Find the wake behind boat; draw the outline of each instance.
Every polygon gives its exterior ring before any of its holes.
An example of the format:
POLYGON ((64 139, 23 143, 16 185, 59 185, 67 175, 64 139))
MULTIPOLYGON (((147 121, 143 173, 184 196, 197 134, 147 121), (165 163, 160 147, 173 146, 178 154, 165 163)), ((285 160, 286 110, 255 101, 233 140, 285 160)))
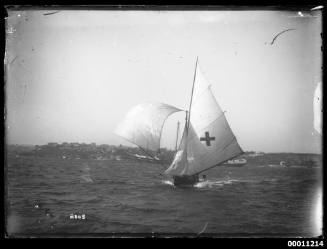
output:
MULTIPOLYGON (((236 157, 243 153, 228 123, 224 113, 218 104, 211 90, 211 86, 206 81, 199 67, 197 58, 195 69, 190 103, 189 108, 185 113, 185 124, 182 137, 173 161, 169 167, 164 173, 173 178, 174 185, 181 186, 192 186, 198 182, 200 173, 214 167, 223 165, 223 163, 236 157)), ((123 121, 118 127, 115 132, 122 137, 138 146, 147 154, 152 157, 156 156, 160 150, 160 142, 162 129, 165 121, 171 114, 182 110, 173 106, 162 103, 143 103, 131 109, 123 121)))

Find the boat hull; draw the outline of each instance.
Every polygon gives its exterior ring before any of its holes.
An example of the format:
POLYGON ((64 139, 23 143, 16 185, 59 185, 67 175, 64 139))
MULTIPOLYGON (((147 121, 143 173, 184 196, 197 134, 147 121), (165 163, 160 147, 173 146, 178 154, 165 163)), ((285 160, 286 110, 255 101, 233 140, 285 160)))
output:
POLYGON ((247 161, 244 159, 237 159, 233 160, 229 160, 225 163, 224 164, 225 166, 232 167, 241 167, 247 164, 247 161))
POLYGON ((192 186, 197 183, 199 182, 199 177, 198 175, 194 175, 190 176, 184 175, 186 176, 173 176, 173 182, 175 186, 192 186))

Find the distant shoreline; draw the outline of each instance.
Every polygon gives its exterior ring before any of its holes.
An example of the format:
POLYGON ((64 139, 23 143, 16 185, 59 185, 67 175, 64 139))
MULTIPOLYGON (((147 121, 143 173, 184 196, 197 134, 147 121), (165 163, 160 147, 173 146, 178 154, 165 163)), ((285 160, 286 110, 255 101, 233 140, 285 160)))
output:
MULTIPOLYGON (((56 143, 49 143, 46 145, 37 145, 33 146, 19 145, 8 145, 6 149, 6 154, 10 157, 19 157, 52 158, 62 160, 98 160, 127 161, 135 161, 170 164, 172 162, 176 151, 162 148, 157 152, 146 153, 141 149, 137 147, 132 147, 120 145, 119 146, 103 144, 97 145, 94 143, 89 144, 81 143, 64 143, 60 144, 56 143), (153 157, 149 156, 150 153, 153 157)), ((241 155, 237 157, 240 159, 246 159, 248 165, 279 165, 290 166, 295 165, 313 167, 318 167, 322 166, 322 154, 306 153, 289 153, 285 152, 279 153, 270 153, 250 151, 246 151, 241 155)))
MULTIPOLYGON (((129 146, 125 145, 121 145, 103 144, 89 143, 67 142, 60 143, 54 142, 50 142, 46 144, 5 144, 5 148, 8 147, 15 147, 13 146, 20 147, 29 147, 29 148, 37 146, 47 146, 50 144, 55 144, 62 145, 66 143, 67 144, 72 144, 87 145, 91 145, 93 144, 98 147, 99 146, 103 146, 118 147, 122 146, 124 148, 139 148, 136 146, 132 146, 134 145, 129 146)), ((313 155, 322 156, 322 153, 304 152, 295 152, 279 151, 275 152, 257 151, 245 151, 244 154, 258 153, 271 154, 294 154, 313 155)), ((160 149, 175 151, 173 149, 163 148, 160 149)))

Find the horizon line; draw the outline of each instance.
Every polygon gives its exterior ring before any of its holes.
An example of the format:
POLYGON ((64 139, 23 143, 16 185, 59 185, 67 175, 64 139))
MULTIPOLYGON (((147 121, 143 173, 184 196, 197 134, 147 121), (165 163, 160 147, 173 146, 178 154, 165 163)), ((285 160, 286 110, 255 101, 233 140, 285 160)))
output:
MULTIPOLYGON (((7 146, 38 146, 47 145, 50 143, 56 143, 59 145, 65 143, 69 143, 67 144, 74 143, 83 144, 87 144, 104 145, 115 146, 119 147, 120 145, 125 147, 138 148, 140 148, 138 146, 134 145, 135 146, 131 145, 132 146, 120 144, 119 145, 104 143, 88 142, 90 143, 80 142, 61 142, 63 143, 55 142, 49 142, 45 144, 27 144, 9 143, 4 144, 7 146)), ((274 152, 270 151, 250 150, 244 150, 244 153, 251 152, 259 153, 272 154, 279 154, 283 153, 294 154, 312 154, 321 155, 324 153, 320 152, 296 152, 278 151, 274 152)), ((168 149, 170 148, 164 147, 159 148, 162 149, 168 149)), ((171 149, 169 150, 173 150, 175 149, 171 149)))

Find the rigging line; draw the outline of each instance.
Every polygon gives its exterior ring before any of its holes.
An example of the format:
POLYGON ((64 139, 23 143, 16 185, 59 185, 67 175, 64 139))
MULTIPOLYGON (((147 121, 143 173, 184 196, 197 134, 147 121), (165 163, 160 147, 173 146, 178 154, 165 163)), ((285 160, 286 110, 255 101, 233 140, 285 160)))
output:
POLYGON ((179 109, 178 110, 173 112, 168 115, 167 116, 164 120, 161 126, 159 137, 159 147, 158 149, 160 153, 160 150, 161 138, 164 125, 166 121, 169 117, 171 115, 177 112, 184 111, 178 108, 175 109, 179 109))
MULTIPOLYGON (((178 151, 180 150, 182 142, 185 141, 186 137, 185 139, 185 133, 187 133, 187 123, 185 122, 184 128, 182 134, 181 139, 180 137, 180 142, 178 146, 176 151, 175 151, 172 159, 174 159, 178 151)), ((187 120, 187 115, 186 118, 187 120)), ((187 111, 186 112, 187 114, 187 111)), ((187 137, 187 134, 186 135, 187 137)))
POLYGON ((137 145, 142 151, 153 159, 156 160, 153 155, 152 155, 142 148, 141 146, 137 145))
MULTIPOLYGON (((139 129, 137 129, 138 133, 144 138, 147 144, 146 143, 147 147, 146 149, 150 150, 148 149, 149 141, 150 140, 151 143, 153 143, 153 140, 152 135, 150 139, 149 139, 147 139, 146 135, 139 129)), ((142 147, 136 143, 132 142, 135 144, 140 147, 142 147)), ((148 131, 146 131, 149 133, 152 133, 148 131)), ((133 138, 135 137, 133 134, 133 138)))
POLYGON ((18 55, 16 55, 13 60, 8 63, 4 63, 8 65, 9 64, 10 65, 17 59, 18 55))
POLYGON ((203 228, 197 235, 199 235, 203 233, 206 229, 209 222, 206 222, 204 227, 203 228))
POLYGON ((292 28, 290 29, 283 30, 283 31, 278 33, 273 39, 270 44, 271 45, 273 45, 276 39, 282 34, 288 31, 294 30, 296 30, 292 28))
POLYGON ((115 135, 116 135, 126 140, 131 143, 136 145, 144 152, 153 159, 155 159, 156 160, 153 155, 150 154, 143 149, 145 148, 143 148, 139 145, 132 141, 120 135, 115 133, 115 135))

